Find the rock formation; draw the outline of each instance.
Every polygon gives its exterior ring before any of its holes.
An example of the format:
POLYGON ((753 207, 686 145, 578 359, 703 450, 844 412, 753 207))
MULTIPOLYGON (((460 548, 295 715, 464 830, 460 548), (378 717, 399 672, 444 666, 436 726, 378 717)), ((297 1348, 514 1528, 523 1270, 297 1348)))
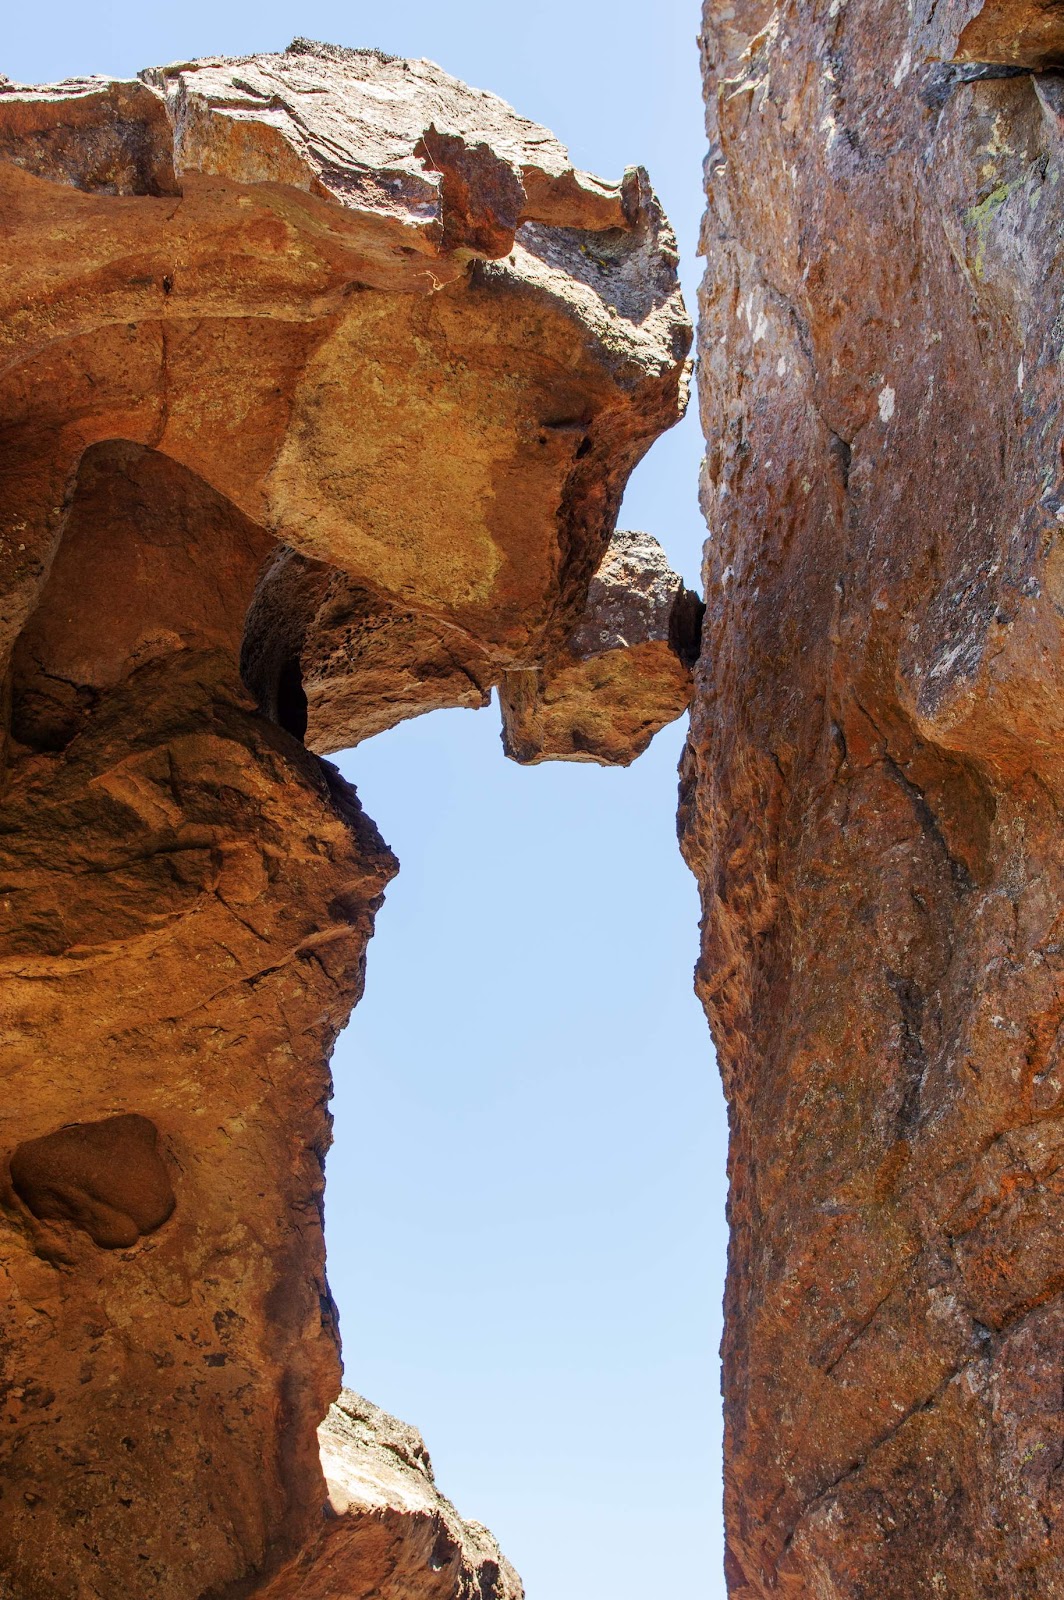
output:
POLYGON ((1064 186, 1064 25, 1060 6, 1005 0, 774 7, 763 0, 709 0, 703 35, 710 145, 699 382, 706 432, 707 614, 682 786, 683 847, 701 882, 705 915, 699 983, 717 1042, 730 1109, 730 1256, 725 1341, 727 1577, 734 1600, 995 1600, 1064 1595, 1064 1060, 1064 940, 1060 835, 1064 719, 1061 202, 1064 186))
POLYGON ((703 605, 670 570, 661 547, 647 534, 621 532, 614 536, 590 583, 587 602, 579 621, 555 657, 550 673, 513 671, 505 678, 503 693, 503 741, 508 754, 523 762, 566 759, 625 765, 644 751, 659 728, 685 710, 689 701, 691 669, 699 651, 703 605))
POLYGON ((463 1521, 437 1490, 429 1457, 419 1432, 345 1389, 317 1431, 328 1496, 327 1510, 318 1540, 262 1592, 266 1600, 298 1594, 301 1600, 350 1600, 351 1592, 400 1600, 523 1600, 524 1588, 489 1532, 479 1524, 463 1521))
MULTIPOLYGON (((0 1289, 0 1591, 7 1600, 232 1600, 254 1594, 510 1597, 516 1583, 483 1537, 438 1503, 419 1452, 361 1512, 329 1513, 315 1430, 341 1388, 336 1316, 325 1278, 321 1215, 332 1043, 359 994, 373 917, 396 863, 339 773, 318 756, 434 706, 479 704, 499 685, 513 752, 628 760, 686 701, 697 616, 650 541, 610 542, 628 471, 683 407, 688 333, 670 231, 641 170, 610 186, 575 170, 552 135, 430 65, 297 41, 284 55, 176 66, 117 84, 93 78, 39 90, 0 83, 0 644, 4 657, 4 783, 0 803, 0 1289), (397 1524, 409 1489, 409 1550, 397 1524)), ((402 1456, 383 1423, 347 1403, 326 1444, 402 1456)))

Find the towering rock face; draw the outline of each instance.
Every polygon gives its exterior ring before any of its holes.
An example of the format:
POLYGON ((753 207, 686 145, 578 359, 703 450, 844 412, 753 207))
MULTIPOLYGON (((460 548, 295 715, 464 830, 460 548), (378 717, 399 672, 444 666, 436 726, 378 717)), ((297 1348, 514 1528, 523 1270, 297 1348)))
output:
POLYGON ((1000 1600, 1064 1594, 1064 1300, 1064 935, 1060 838, 1064 718, 1061 213, 1064 178, 1064 32, 1058 7, 956 0, 800 5, 708 4, 703 37, 710 144, 700 387, 706 433, 707 619, 681 797, 683 845, 702 886, 705 916, 699 984, 715 1033, 731 1114, 731 1245, 725 1344, 727 1573, 735 1600, 780 1595, 827 1600, 1000 1600))
MULTIPOLYGON (((401 1588, 390 1553, 344 1521, 358 1497, 329 1511, 315 1432, 341 1384, 335 1312, 326 1286, 321 1218, 331 1045, 358 995, 374 913, 396 864, 349 788, 319 755, 432 706, 483 703, 493 685, 542 700, 565 674, 570 716, 585 715, 572 670, 592 578, 608 552, 630 467, 682 409, 689 330, 676 285, 673 241, 643 172, 610 186, 575 170, 550 134, 432 66, 298 42, 284 55, 166 69, 124 84, 87 80, 34 91, 0 83, 0 576, 5 738, 0 820, 0 1592, 9 1600, 146 1595, 171 1600, 293 1594, 511 1598, 517 1581, 424 1492, 401 1588)), ((686 703, 691 605, 648 544, 633 541, 629 576, 643 628, 600 639, 597 655, 617 726, 595 721, 597 759, 625 760, 686 703), (642 702, 631 653, 649 649, 654 664, 642 702)), ((342 1427, 330 1453, 378 1449, 365 1432, 342 1427)), ((369 1507, 395 1542, 400 1517, 386 1497, 369 1507)), ((590 753, 556 724, 549 754, 590 753)))

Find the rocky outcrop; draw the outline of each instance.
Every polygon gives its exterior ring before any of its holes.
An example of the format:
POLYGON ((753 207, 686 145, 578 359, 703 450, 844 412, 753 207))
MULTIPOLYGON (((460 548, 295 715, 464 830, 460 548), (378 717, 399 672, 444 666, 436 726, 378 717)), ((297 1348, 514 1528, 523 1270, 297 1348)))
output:
POLYGON ((263 1592, 264 1600, 298 1595, 300 1600, 348 1600, 351 1595, 388 1596, 390 1600, 523 1600, 524 1588, 489 1532, 479 1524, 464 1521, 436 1487, 430 1459, 420 1433, 348 1390, 343 1390, 318 1432, 329 1502, 319 1538, 263 1592))
POLYGON ((690 672, 698 655, 703 605, 669 568, 660 544, 645 533, 616 533, 590 583, 587 603, 579 621, 546 670, 514 671, 505 676, 500 693, 503 717, 503 741, 508 755, 521 762, 534 763, 551 759, 586 760, 626 766, 647 748, 655 732, 686 710, 690 697, 690 672))
POLYGON ((986 0, 959 34, 953 58, 961 62, 990 65, 997 64, 1042 69, 1064 64, 1064 9, 1054 0, 986 0))
POLYGON ((1061 61, 1059 39, 1028 53, 1017 31, 1039 8, 967 3, 779 8, 747 0, 707 6, 703 34, 710 143, 702 320, 707 612, 681 799, 684 848, 701 884, 705 914, 699 987, 712 1021, 730 1107, 730 1259, 724 1340, 728 1586, 736 1600, 783 1595, 821 1600, 1011 1600, 1064 1593, 1061 1355, 1064 1348, 1061 853, 1062 616, 1061 199, 1064 167, 1057 74, 1016 72, 1015 63, 1061 61))
MULTIPOLYGON (((669 229, 642 171, 612 186, 575 171, 553 136, 428 64, 298 42, 283 55, 171 67, 123 84, 91 79, 39 90, 0 84, 0 594, 5 740, 0 819, 0 1287, 0 1587, 11 1600, 150 1594, 161 1600, 331 1593, 312 1556, 346 1564, 345 1596, 371 1592, 347 1572, 369 1535, 346 1514, 330 1522, 315 1431, 341 1387, 336 1317, 325 1277, 321 1215, 332 1043, 360 992, 374 914, 396 863, 351 790, 320 755, 435 705, 477 704, 515 672, 549 685, 568 664, 631 466, 683 407, 688 332, 669 229)), ((380 1594, 511 1594, 511 1578, 489 1579, 490 1543, 454 1524, 423 1484, 427 1520, 378 1519, 410 1584, 380 1594), (427 1526, 439 1541, 438 1582, 422 1572, 427 1526)), ((631 675, 616 703, 620 731, 596 733, 599 759, 623 759, 686 700, 684 651, 653 626, 610 647, 655 650, 645 704, 631 675)))

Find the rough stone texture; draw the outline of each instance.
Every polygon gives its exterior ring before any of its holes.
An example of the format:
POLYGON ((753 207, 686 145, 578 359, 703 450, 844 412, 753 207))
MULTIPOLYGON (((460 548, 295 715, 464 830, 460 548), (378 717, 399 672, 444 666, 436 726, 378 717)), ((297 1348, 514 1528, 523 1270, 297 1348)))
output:
MULTIPOLYGON (((256 711, 236 672, 241 626, 262 554, 244 518, 184 468, 141 446, 114 443, 86 452, 58 556, 15 657, 11 743, 0 815, 0 1010, 3 1058, 0 1149, 13 1158, 0 1203, 2 1429, 0 1433, 0 1570, 15 1597, 221 1594, 302 1534, 322 1499, 313 1428, 339 1386, 338 1350, 321 1233, 322 1160, 328 1142, 329 1048, 358 993, 373 913, 395 864, 338 775, 256 711), (71 1206, 40 1206, 26 1182, 27 1157, 62 1142, 66 1126, 149 1119, 176 1203, 170 1218, 138 1241, 86 1228, 71 1206), (232 598, 227 649, 220 602, 232 598)), ((131 1174, 127 1157, 105 1164, 92 1196, 113 1211, 131 1174)))
POLYGON ((661 547, 649 534, 617 532, 590 584, 586 607, 571 635, 546 669, 508 673, 500 693, 505 752, 520 762, 533 763, 549 759, 587 760, 626 766, 644 751, 659 728, 684 713, 690 700, 690 670, 698 655, 702 603, 669 568, 661 547))
POLYGON ((987 0, 960 33, 953 59, 964 62, 1004 64, 1044 69, 1064 62, 1064 7, 1059 0, 987 0))
POLYGON ((7 421, 7 535, 13 547, 1 622, 12 637, 34 604, 81 455, 90 444, 118 437, 149 445, 201 476, 274 539, 341 570, 388 617, 413 609, 490 654, 496 672, 535 665, 567 632, 609 538, 628 471, 680 410, 689 331, 676 282, 674 242, 643 174, 634 168, 615 189, 572 173, 561 145, 493 97, 463 88, 431 65, 328 50, 150 73, 146 84, 87 84, 0 94, 0 141, 18 153, 0 169, 9 241, 2 287, 3 416, 7 421), (445 154, 437 149, 438 172, 417 151, 447 119, 484 169, 479 186, 461 185, 461 219, 452 218, 445 154), (495 233, 488 255, 461 239, 471 205, 493 230, 500 226, 495 185, 525 195, 503 250, 495 233))
MULTIPOLYGON (((705 476, 707 613, 680 807, 685 850, 702 886, 705 916, 699 987, 712 1021, 730 1107, 730 1257, 725 1342, 727 1576, 732 1596, 833 1600, 1034 1600, 1064 1594, 1064 1092, 1060 816, 1064 722, 1061 211, 1064 165, 1057 79, 951 65, 976 9, 965 1, 811 5, 709 4, 703 31, 710 141, 700 391, 709 450, 705 476)), ((979 47, 988 60, 1013 60, 1010 32, 979 47)))
POLYGON ((15 1195, 38 1221, 70 1222, 89 1235, 97 1245, 108 1248, 129 1247, 169 1219, 176 1202, 166 1167, 158 1153, 158 1131, 148 1119, 131 1113, 87 1123, 73 1124, 19 1145, 10 1158, 10 1178, 15 1195))
MULTIPOLYGON (((331 1045, 359 994, 373 916, 396 863, 336 770, 316 756, 434 705, 478 703, 511 670, 550 672, 582 614, 631 466, 683 407, 688 327, 676 284, 673 240, 643 172, 612 186, 574 171, 550 134, 428 64, 299 43, 284 55, 169 68, 125 84, 88 80, 35 91, 0 82, 0 640, 5 666, 0 862, 0 1592, 6 1600, 216 1600, 332 1592, 314 1570, 364 1546, 348 1515, 329 1522, 315 1430, 340 1388, 339 1342, 325 1274, 321 1218, 331 1045)), ((429 1509, 450 1540, 436 1589, 424 1587, 423 1522, 383 1518, 408 1590, 373 1579, 372 1593, 393 1600, 412 1594, 516 1593, 486 1577, 491 1545, 429 1509)), ((344 1595, 370 1594, 350 1573, 344 1595)))
POLYGON ((310 1547, 262 1593, 267 1600, 298 1595, 299 1600, 349 1600, 350 1595, 387 1595, 389 1600, 524 1600, 524 1587, 489 1532, 478 1523, 464 1521, 436 1487, 430 1460, 420 1433, 348 1390, 343 1390, 318 1430, 329 1507, 318 1542, 310 1547))

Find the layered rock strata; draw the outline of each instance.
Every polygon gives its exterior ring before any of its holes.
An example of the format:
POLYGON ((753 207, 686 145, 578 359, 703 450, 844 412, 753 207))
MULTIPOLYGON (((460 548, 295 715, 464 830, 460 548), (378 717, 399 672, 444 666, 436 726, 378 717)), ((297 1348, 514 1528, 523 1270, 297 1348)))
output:
MULTIPOLYGON (((642 171, 610 186, 575 170, 552 135, 431 66, 299 41, 283 55, 170 67, 121 84, 92 79, 36 90, 0 83, 0 638, 5 666, 0 926, 0 1591, 10 1600, 110 1600, 123 1593, 175 1600, 332 1593, 315 1560, 344 1566, 343 1594, 511 1594, 511 1578, 488 1579, 489 1550, 437 1508, 412 1521, 412 1573, 431 1522, 440 1578, 404 1586, 360 1566, 365 1537, 329 1512, 315 1431, 340 1389, 338 1327, 323 1268, 322 1207, 332 1044, 360 991, 373 917, 396 863, 349 787, 320 755, 436 705, 479 704, 514 672, 547 687, 570 656, 630 468, 682 408, 689 331, 676 283, 673 239, 642 171)), ((685 644, 667 664, 657 661, 643 706, 619 636, 608 653, 623 682, 617 736, 599 738, 600 759, 623 759, 686 700, 685 644)))
POLYGON ((700 394, 709 445, 705 474, 707 618, 681 796, 683 845, 701 884, 705 914, 699 987, 713 1024, 730 1108, 730 1259, 724 1340, 728 1586, 736 1600, 786 1595, 821 1600, 1015 1600, 1064 1594, 1064 1299, 1064 937, 1061 860, 1064 615, 1060 225, 1064 172, 1060 7, 970 3, 790 6, 709 3, 703 37, 710 145, 700 394))

